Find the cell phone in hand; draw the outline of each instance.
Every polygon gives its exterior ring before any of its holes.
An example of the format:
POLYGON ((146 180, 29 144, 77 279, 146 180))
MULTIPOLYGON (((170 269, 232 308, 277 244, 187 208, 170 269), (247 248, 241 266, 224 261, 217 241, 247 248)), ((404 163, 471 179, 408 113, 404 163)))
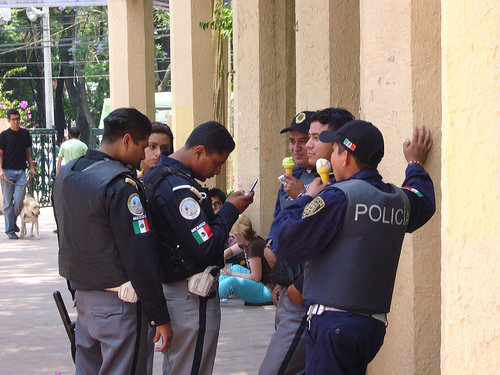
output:
POLYGON ((254 189, 258 181, 258 178, 256 178, 253 182, 250 188, 246 194, 247 194, 251 193, 254 189))

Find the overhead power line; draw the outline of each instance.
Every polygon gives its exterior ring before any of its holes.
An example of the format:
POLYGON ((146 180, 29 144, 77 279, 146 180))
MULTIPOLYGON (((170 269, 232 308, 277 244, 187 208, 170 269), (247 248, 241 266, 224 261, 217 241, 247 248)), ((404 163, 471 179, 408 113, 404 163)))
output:
MULTIPOLYGON (((55 33, 50 35, 50 39, 51 38, 56 35, 61 33, 70 28, 74 26, 69 26, 55 33)), ((36 41, 28 43, 27 46, 34 45, 38 44, 43 42, 43 38, 36 41)), ((1 55, 23 48, 24 47, 18 47, 11 50, 0 52, 0 56, 1 55)), ((85 20, 80 20, 73 25, 75 25, 84 21, 85 20)))
MULTIPOLYGON (((61 76, 53 77, 53 80, 60 79, 58 78, 71 79, 77 77, 82 77, 88 80, 88 78, 100 78, 109 77, 109 74, 97 75, 76 75, 72 76, 61 76)), ((43 77, 5 77, 2 79, 9 80, 42 80, 45 78, 43 77)), ((156 73, 165 72, 168 70, 166 69, 161 69, 163 70, 159 70, 153 71, 156 73)))

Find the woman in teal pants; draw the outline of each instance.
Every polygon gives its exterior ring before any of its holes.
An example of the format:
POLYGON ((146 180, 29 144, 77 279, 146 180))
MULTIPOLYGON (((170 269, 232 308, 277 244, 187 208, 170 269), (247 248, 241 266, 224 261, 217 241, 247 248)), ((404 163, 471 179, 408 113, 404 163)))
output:
POLYGON ((223 269, 222 274, 219 279, 219 298, 224 299, 231 295, 241 298, 246 302, 259 304, 261 303, 272 302, 271 295, 274 285, 271 281, 272 277, 272 270, 264 256, 265 240, 260 237, 253 229, 250 219, 246 215, 241 215, 235 224, 234 224, 230 234, 233 237, 236 244, 226 249, 224 255, 226 259, 243 251, 244 251, 247 268, 238 265, 234 265, 229 269, 223 269))

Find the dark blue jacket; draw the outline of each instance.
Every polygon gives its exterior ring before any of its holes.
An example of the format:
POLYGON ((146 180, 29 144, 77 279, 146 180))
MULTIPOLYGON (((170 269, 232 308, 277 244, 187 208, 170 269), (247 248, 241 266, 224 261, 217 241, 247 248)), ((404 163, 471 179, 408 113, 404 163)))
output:
MULTIPOLYGON (((339 189, 331 188, 319 193, 326 205, 312 215, 302 218, 304 207, 314 198, 304 195, 293 204, 279 213, 272 224, 271 231, 278 256, 282 256, 288 261, 293 264, 303 263, 325 249, 333 240, 342 225, 347 203, 345 196, 339 189), (279 250, 284 248, 286 252, 279 250)), ((411 233, 426 223, 432 216, 436 210, 434 189, 430 176, 419 164, 414 164, 407 167, 406 172, 406 178, 401 187, 417 189, 418 193, 405 188, 405 193, 410 200, 411 212, 407 232, 411 233)), ((382 191, 391 192, 392 187, 382 181, 382 177, 376 169, 366 169, 355 174, 349 179, 362 179, 375 186, 382 191)))

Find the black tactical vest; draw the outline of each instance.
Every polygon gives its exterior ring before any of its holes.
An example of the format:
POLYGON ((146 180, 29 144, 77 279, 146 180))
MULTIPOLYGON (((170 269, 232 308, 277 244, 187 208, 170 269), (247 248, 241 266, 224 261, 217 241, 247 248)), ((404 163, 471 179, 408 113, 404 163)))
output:
POLYGON ((333 185, 343 191, 347 199, 347 206, 343 224, 331 244, 323 251, 313 258, 307 261, 305 266, 304 297, 311 302, 349 311, 363 313, 385 313, 389 312, 400 253, 410 214, 410 205, 407 197, 400 188, 393 186, 395 193, 386 193, 362 180, 349 180, 333 185))
MULTIPOLYGON (((74 166, 81 158, 77 158, 66 165, 61 171, 54 184, 53 193, 55 200, 54 208, 59 230, 59 274, 85 289, 102 289, 120 285, 128 280, 116 245, 116 241, 110 227, 109 216, 106 210, 105 194, 108 184, 119 175, 123 174, 131 178, 130 170, 118 161, 107 159, 98 161, 81 171, 74 171, 74 166)), ((141 183, 137 181, 138 187, 141 183)))

